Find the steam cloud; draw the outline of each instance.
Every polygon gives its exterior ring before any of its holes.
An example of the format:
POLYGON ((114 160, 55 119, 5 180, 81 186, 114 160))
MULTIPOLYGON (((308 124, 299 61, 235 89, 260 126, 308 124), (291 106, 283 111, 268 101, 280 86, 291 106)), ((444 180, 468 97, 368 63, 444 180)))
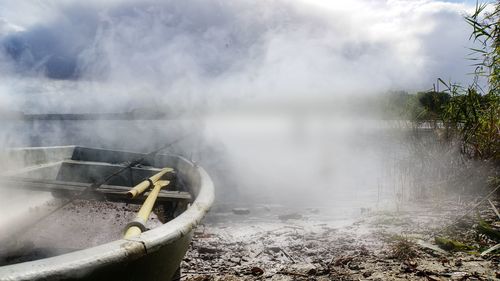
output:
MULTIPOLYGON (((158 108, 165 111, 182 107, 190 118, 208 110, 208 117, 192 126, 202 135, 187 145, 207 141, 221 144, 207 152, 201 148, 197 155, 213 173, 237 177, 233 182, 225 184, 258 197, 264 196, 262 191, 303 199, 303 195, 320 200, 326 190, 336 195, 341 190, 357 193, 356 187, 368 185, 373 186, 385 166, 384 159, 393 152, 394 143, 379 144, 379 137, 373 135, 368 121, 334 120, 314 117, 262 117, 257 111, 249 119, 237 114, 219 115, 219 112, 251 101, 257 108, 290 101, 319 100, 334 97, 377 94, 392 89, 421 90, 431 88, 437 77, 466 84, 470 67, 466 60, 469 31, 462 14, 472 8, 469 4, 424 0, 389 0, 385 1, 361 0, 339 1, 303 0, 237 1, 196 0, 174 1, 95 1, 72 1, 2 2, 0 14, 0 109, 31 113, 120 112, 143 108, 158 108), (225 157, 228 162, 221 166, 218 161, 225 157)), ((98 137, 108 145, 125 142, 140 144, 139 133, 129 136, 130 126, 142 127, 140 123, 111 127, 107 124, 90 125, 81 132, 79 137, 98 137)), ((148 140, 161 140, 180 125, 162 124, 163 131, 149 134, 148 140)), ((35 124, 29 129, 35 132, 52 131, 52 137, 67 134, 67 130, 46 128, 43 124, 35 124)))

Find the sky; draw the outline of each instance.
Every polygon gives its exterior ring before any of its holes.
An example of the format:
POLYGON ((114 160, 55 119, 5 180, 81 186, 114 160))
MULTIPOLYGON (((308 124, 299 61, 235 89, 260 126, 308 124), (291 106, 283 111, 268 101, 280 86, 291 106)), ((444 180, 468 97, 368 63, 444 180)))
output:
POLYGON ((0 108, 33 112, 58 112, 120 111, 157 104, 175 103, 184 106, 227 102, 231 100, 252 99, 262 100, 303 98, 312 99, 350 95, 377 94, 392 90, 417 91, 431 89, 437 78, 466 85, 471 79, 470 61, 466 61, 472 43, 468 39, 471 30, 462 17, 476 5, 474 1, 392 0, 363 0, 341 1, 316 0, 224 1, 215 0, 157 1, 97 1, 48 0, 44 1, 0 1, 0 81, 0 108))

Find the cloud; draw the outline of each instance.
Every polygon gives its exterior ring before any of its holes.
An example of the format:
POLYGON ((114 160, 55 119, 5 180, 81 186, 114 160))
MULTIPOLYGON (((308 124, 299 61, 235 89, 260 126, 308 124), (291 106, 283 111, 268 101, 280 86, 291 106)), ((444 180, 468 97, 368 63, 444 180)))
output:
POLYGON ((399 0, 377 1, 363 0, 343 1, 301 0, 245 1, 188 0, 184 1, 89 1, 84 4, 77 1, 15 2, 3 1, 8 8, 1 12, 0 33, 3 50, 0 59, 4 87, 2 97, 11 97, 10 105, 24 108, 31 104, 34 111, 59 111, 61 98, 65 101, 63 109, 67 111, 121 110, 147 103, 175 102, 186 106, 203 102, 253 96, 258 99, 289 97, 322 97, 334 95, 376 93, 391 89, 428 89, 438 77, 465 83, 471 78, 464 75, 470 71, 466 58, 469 30, 463 19, 463 13, 472 7, 466 4, 435 1, 409 1, 399 0), (81 102, 82 95, 89 102, 81 102), (102 106, 98 109, 94 108, 96 103, 102 106), (119 102, 108 104, 110 100, 119 102))

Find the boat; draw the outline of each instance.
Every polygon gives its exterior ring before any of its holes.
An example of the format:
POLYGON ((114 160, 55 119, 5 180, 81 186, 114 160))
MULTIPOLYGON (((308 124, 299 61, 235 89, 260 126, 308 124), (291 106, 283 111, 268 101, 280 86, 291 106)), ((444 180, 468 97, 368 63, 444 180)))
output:
MULTIPOLYGON (((103 244, 38 259, 0 266, 0 280, 179 280, 180 264, 189 246, 195 228, 212 205, 214 198, 214 189, 212 181, 206 171, 195 163, 181 156, 159 153, 147 154, 79 146, 11 148, 0 153, 1 170, 0 184, 3 188, 35 190, 39 193, 46 192, 56 199, 66 203, 91 197, 95 200, 140 205, 149 200, 156 207, 161 206, 164 211, 163 218, 166 222, 151 229, 146 229, 140 220, 135 220, 125 227, 126 235, 121 238, 103 244), (141 186, 146 187, 141 194, 130 195, 131 190, 141 186), (127 235, 132 229, 138 230, 135 234, 127 235)), ((34 220, 19 220, 30 224, 41 223, 43 216, 50 215, 53 210, 46 213, 38 209, 34 220)), ((12 236, 27 226, 19 222, 8 236, 12 236)), ((146 208, 144 203, 139 212, 146 208)))

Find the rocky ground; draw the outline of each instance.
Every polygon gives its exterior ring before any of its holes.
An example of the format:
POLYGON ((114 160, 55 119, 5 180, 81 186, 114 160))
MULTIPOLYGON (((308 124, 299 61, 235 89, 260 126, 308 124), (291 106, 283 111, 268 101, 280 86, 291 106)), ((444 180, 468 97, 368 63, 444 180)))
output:
POLYGON ((500 276, 499 262, 500 257, 495 251, 481 256, 483 251, 496 244, 489 236, 477 233, 478 215, 494 226, 498 219, 488 201, 470 215, 456 220, 474 205, 455 202, 441 203, 419 203, 407 204, 403 210, 395 211, 359 210, 357 218, 350 220, 344 220, 331 216, 332 212, 325 209, 301 209, 289 210, 275 206, 254 206, 243 209, 224 208, 212 211, 195 233, 191 246, 182 264, 181 280, 355 280, 498 280, 500 276), (440 244, 441 248, 436 244, 435 237, 452 239, 453 245, 440 244), (452 227, 444 227, 452 223, 452 227))

